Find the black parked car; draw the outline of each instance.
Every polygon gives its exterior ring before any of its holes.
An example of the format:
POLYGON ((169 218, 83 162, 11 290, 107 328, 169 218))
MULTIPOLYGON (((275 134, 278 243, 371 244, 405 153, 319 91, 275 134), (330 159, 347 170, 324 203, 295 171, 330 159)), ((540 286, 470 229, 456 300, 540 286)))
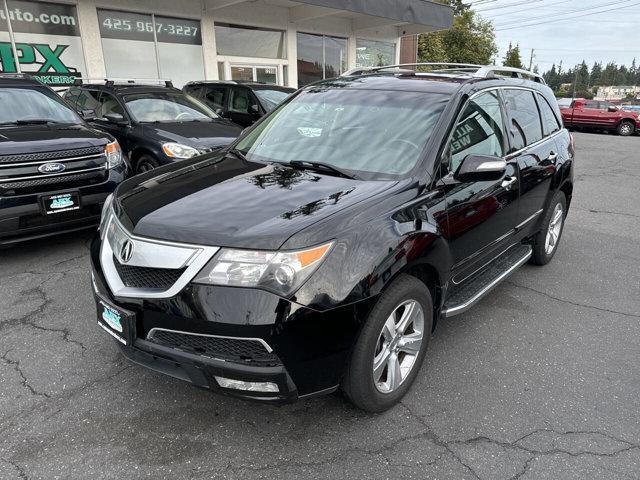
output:
POLYGON ((1 74, 0 79, 0 245, 8 245, 20 241, 97 226, 104 200, 124 178, 126 167, 120 147, 113 137, 88 125, 51 89, 33 78, 20 75, 1 74))
POLYGON ((202 103, 171 86, 170 81, 165 85, 146 85, 129 82, 119 83, 107 81, 103 84, 90 84, 74 86, 65 92, 64 97, 79 112, 93 124, 116 137, 129 159, 134 172, 141 173, 165 164, 193 157, 231 143, 242 131, 241 127, 220 117, 202 103))
POLYGON ((115 192, 91 249, 99 324, 118 340, 124 354, 139 364, 213 390, 266 401, 289 401, 342 387, 353 403, 368 411, 382 411, 399 401, 416 378, 437 319, 462 313, 526 261, 544 266, 555 255, 572 195, 574 151, 570 134, 561 126, 559 110, 552 92, 538 76, 514 69, 507 73, 523 78, 497 78, 495 67, 464 72, 422 73, 393 69, 329 80, 302 89, 228 149, 127 180, 115 192))
POLYGON ((182 89, 187 93, 201 100, 221 116, 227 118, 244 127, 248 127, 267 113, 273 110, 296 90, 291 88, 259 83, 227 81, 198 81, 189 83, 182 89))

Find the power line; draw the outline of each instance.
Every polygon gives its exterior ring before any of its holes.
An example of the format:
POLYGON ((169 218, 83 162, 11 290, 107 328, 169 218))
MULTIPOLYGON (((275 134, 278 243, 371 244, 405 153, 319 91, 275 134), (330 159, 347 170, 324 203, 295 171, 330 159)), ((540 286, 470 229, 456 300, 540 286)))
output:
MULTIPOLYGON (((500 31, 511 30, 511 29, 527 27, 565 21, 592 15, 603 13, 610 11, 628 8, 633 6, 640 5, 640 1, 632 4, 623 6, 619 4, 612 8, 595 12, 582 13, 582 14, 569 17, 552 19, 548 19, 544 21, 535 23, 528 23, 528 22, 542 18, 548 18, 546 17, 538 17, 524 21, 519 24, 513 25, 512 23, 510 26, 502 28, 496 28, 495 31, 500 31)), ((573 12, 576 13, 584 10, 585 9, 573 12)), ((606 5, 601 5, 603 6, 593 8, 601 8, 606 5)))

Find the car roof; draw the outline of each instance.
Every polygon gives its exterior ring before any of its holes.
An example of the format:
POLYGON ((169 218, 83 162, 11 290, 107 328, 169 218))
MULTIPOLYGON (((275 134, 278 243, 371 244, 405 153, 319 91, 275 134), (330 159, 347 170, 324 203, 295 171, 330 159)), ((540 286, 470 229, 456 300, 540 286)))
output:
POLYGON ((544 84, 527 79, 501 76, 485 77, 476 77, 457 73, 375 72, 334 78, 317 82, 306 86, 305 88, 332 88, 370 90, 385 90, 430 93, 439 93, 452 95, 456 92, 462 90, 466 93, 471 94, 489 88, 504 87, 523 87, 538 91, 545 96, 553 95, 551 89, 544 84))
POLYGON ((200 81, 192 81, 187 83, 186 86, 195 85, 214 85, 237 86, 245 86, 251 89, 257 90, 260 89, 265 89, 280 90, 285 91, 292 92, 296 90, 295 88, 277 85, 258 82, 248 82, 228 80, 202 80, 200 81))
POLYGON ((46 86, 41 82, 34 78, 30 76, 19 74, 6 74, 0 73, 0 86, 46 86))
POLYGON ((88 83, 75 86, 81 88, 88 88, 106 91, 121 95, 144 93, 158 93, 167 92, 182 93, 182 91, 174 87, 170 87, 158 85, 134 84, 123 83, 105 84, 97 84, 88 83))

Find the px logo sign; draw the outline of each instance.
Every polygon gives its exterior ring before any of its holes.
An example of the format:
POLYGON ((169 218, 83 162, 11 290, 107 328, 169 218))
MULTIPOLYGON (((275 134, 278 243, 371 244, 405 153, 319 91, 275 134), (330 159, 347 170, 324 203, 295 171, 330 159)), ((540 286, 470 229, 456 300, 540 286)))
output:
MULTIPOLYGON (((76 69, 66 66, 60 57, 70 45, 57 45, 52 48, 49 44, 16 43, 16 49, 18 53, 18 61, 21 66, 32 66, 36 67, 22 69, 23 71, 31 73, 46 73, 51 72, 61 74, 75 73, 76 69)), ((16 61, 11 44, 8 42, 0 42, 0 62, 3 73, 17 73, 16 61)))

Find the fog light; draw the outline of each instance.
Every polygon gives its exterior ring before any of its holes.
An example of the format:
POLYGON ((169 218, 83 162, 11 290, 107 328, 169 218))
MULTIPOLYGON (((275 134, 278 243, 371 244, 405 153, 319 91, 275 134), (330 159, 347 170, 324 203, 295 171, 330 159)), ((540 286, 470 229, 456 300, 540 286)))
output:
POLYGON ((234 389, 247 391, 264 392, 279 392, 279 388, 277 384, 270 382, 248 382, 216 376, 215 378, 219 385, 224 388, 234 389))

